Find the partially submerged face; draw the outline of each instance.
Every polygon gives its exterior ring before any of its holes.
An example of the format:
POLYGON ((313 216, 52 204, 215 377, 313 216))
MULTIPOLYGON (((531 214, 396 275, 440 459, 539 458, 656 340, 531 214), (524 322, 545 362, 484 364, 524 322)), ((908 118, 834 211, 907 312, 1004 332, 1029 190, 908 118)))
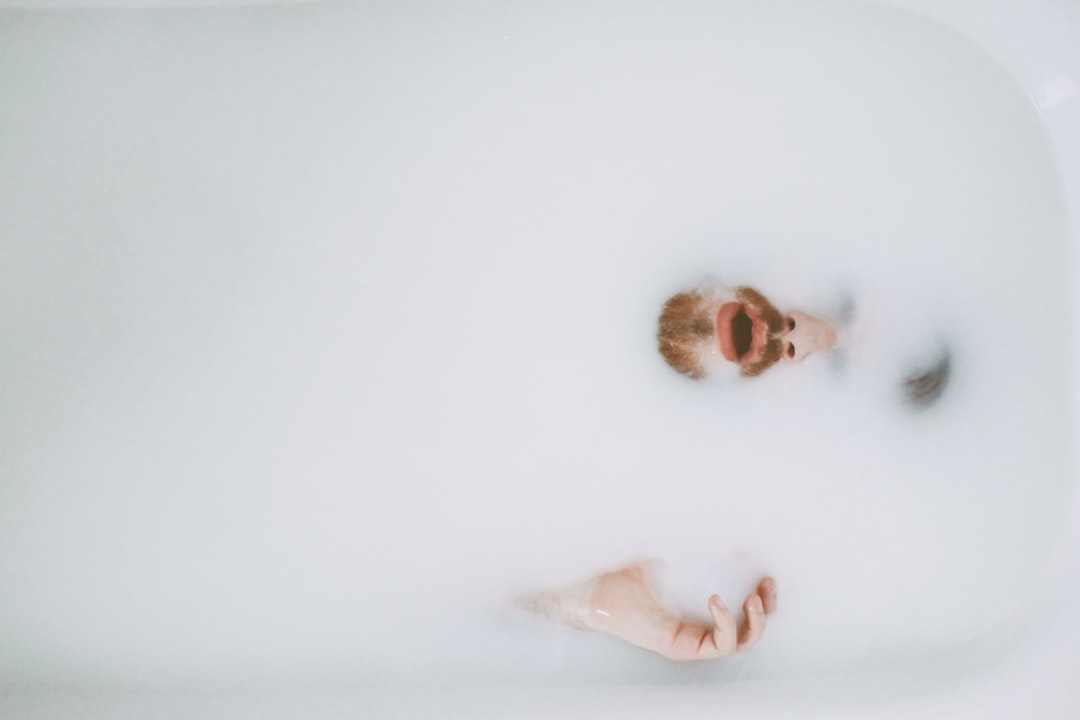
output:
POLYGON ((743 376, 758 376, 781 360, 800 361, 816 351, 832 348, 837 340, 835 330, 825 321, 801 312, 782 314, 760 293, 752 288, 742 287, 730 298, 695 291, 676 295, 666 302, 659 320, 658 345, 660 352, 673 368, 695 379, 701 379, 726 366, 736 368, 743 376))

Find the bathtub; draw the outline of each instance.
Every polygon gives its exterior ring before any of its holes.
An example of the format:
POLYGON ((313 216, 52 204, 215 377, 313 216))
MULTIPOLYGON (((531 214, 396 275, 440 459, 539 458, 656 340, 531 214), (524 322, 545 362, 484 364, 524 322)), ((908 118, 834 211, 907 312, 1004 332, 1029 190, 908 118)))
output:
POLYGON ((798 3, 212 3, 197 8, 72 0, 0 3, 0 294, 3 449, 0 458, 0 711, 2 717, 520 717, 1075 718, 1080 711, 1080 498, 1076 493, 1077 222, 1080 198, 1080 11, 1068 2, 898 0, 798 3), (672 561, 714 544, 722 566, 713 577, 730 600, 758 573, 776 574, 782 607, 753 653, 711 664, 678 665, 520 613, 513 595, 649 555, 672 561), (779 289, 781 301, 829 308, 843 286, 860 308, 846 370, 819 362, 740 385, 700 388, 671 374, 655 355, 651 334, 663 295, 711 273, 779 289), (955 351, 955 377, 938 405, 918 414, 898 409, 880 377, 901 369, 926 332, 955 351), (707 438, 768 425, 786 450, 737 435, 748 456, 777 458, 750 490, 729 484, 753 465, 725 460, 714 474, 707 438), (671 496, 685 491, 715 504, 735 494, 745 511, 711 527, 672 512, 671 496), (1018 345, 1065 332, 1040 354, 994 344, 1002 332, 978 310, 1006 318, 1018 345))

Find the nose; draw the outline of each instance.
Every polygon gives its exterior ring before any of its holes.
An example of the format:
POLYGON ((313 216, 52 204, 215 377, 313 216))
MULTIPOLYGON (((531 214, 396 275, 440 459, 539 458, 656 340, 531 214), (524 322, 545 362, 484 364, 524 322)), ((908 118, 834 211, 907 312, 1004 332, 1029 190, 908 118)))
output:
POLYGON ((816 351, 831 349, 836 344, 836 333, 834 329, 828 322, 800 312, 793 312, 786 317, 787 328, 781 337, 783 344, 783 350, 786 360, 799 361, 816 351))

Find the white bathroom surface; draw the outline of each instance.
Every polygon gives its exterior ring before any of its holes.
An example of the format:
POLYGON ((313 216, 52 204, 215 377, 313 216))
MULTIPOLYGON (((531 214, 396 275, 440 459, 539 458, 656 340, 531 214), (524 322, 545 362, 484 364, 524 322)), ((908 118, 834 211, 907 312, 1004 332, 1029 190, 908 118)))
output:
POLYGON ((17 687, 290 684, 665 684, 788 677, 927 659, 978 637, 1038 591, 1031 583, 1063 526, 1074 474, 1068 218, 1054 160, 1032 100, 989 55, 950 30, 912 14, 858 3, 770 3, 371 3, 272 7, 0 13, 0 663, 0 683, 17 687), (667 560, 663 586, 675 605, 700 612, 714 590, 735 606, 761 572, 777 578, 782 605, 753 654, 714 664, 675 665, 609 638, 575 632, 517 611, 514 596, 649 556, 667 560), (708 276, 759 287, 779 305, 841 318, 843 351, 746 382, 693 384, 667 369, 655 350, 655 318, 665 297, 708 276), (952 353, 954 377, 938 405, 917 413, 899 403, 898 382, 944 346, 952 353))

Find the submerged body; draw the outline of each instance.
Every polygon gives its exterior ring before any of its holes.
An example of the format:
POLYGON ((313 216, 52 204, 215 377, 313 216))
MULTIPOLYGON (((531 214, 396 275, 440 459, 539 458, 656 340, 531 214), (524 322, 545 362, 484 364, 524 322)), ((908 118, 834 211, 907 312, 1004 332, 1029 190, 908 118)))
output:
MULTIPOLYGON (((693 379, 740 375, 744 377, 758 377, 782 360, 798 362, 813 354, 836 349, 838 334, 832 322, 800 311, 783 314, 758 290, 744 286, 734 290, 706 281, 693 290, 676 294, 665 302, 659 318, 657 336, 658 351, 672 368, 693 379)), ((904 401, 911 407, 924 408, 933 404, 940 398, 948 383, 951 367, 951 354, 947 346, 942 345, 933 362, 910 372, 901 381, 900 386, 904 401)))
POLYGON ((648 565, 639 563, 598 575, 583 582, 555 591, 538 593, 525 598, 524 604, 529 609, 563 621, 577 629, 603 632, 672 660, 685 661, 713 659, 752 649, 764 632, 765 616, 775 611, 777 600, 775 582, 769 577, 764 578, 743 603, 744 621, 741 627, 718 595, 711 595, 707 605, 712 625, 678 616, 663 606, 656 598, 648 565))
MULTIPOLYGON (((55 687, 97 677, 104 683, 328 677, 379 685, 667 683, 676 699, 694 670, 595 636, 575 637, 597 653, 564 654, 562 634, 508 627, 492 609, 507 593, 594 574, 620 557, 712 558, 730 544, 752 548, 785 587, 783 614, 752 663, 717 663, 712 677, 795 675, 928 655, 967 641, 1027 598, 1075 493, 1075 350, 1062 333, 1072 325, 1075 225, 1059 180, 1069 165, 1047 135, 1049 117, 1078 106, 1075 98, 1039 114, 1045 76, 1000 68, 991 51, 1008 33, 971 43, 949 27, 876 3, 686 3, 661 14, 650 4, 621 4, 619 18, 574 4, 500 4, 497 10, 409 17, 378 3, 323 3, 246 12, 67 11, 8 14, 0 84, 17 101, 1 116, 11 181, 2 195, 4 235, 6 445, 0 571, 5 580, 1 673, 12 682, 55 687), (734 378, 707 390, 665 369, 651 348, 661 302, 688 282, 687 263, 719 269, 833 317, 840 288, 858 298, 858 328, 842 328, 843 374, 833 374, 827 353, 748 382, 734 378), (899 381, 922 364, 920 340, 947 336, 954 370, 943 400, 914 422, 899 404, 899 381), (66 67, 59 82, 28 82, 66 67), (433 587, 446 611, 430 612, 433 587)), ((715 585, 724 598, 742 598, 743 586, 715 585)), ((971 28, 1003 18, 969 12, 971 28)))
POLYGON ((694 379, 699 379, 737 369, 743 376, 752 377, 760 375, 781 360, 800 361, 815 352, 831 349, 836 343, 836 331, 829 322, 799 311, 784 315, 761 293, 751 287, 741 287, 733 291, 720 285, 704 284, 695 290, 678 294, 668 299, 660 316, 657 338, 659 352, 674 369, 694 379))

